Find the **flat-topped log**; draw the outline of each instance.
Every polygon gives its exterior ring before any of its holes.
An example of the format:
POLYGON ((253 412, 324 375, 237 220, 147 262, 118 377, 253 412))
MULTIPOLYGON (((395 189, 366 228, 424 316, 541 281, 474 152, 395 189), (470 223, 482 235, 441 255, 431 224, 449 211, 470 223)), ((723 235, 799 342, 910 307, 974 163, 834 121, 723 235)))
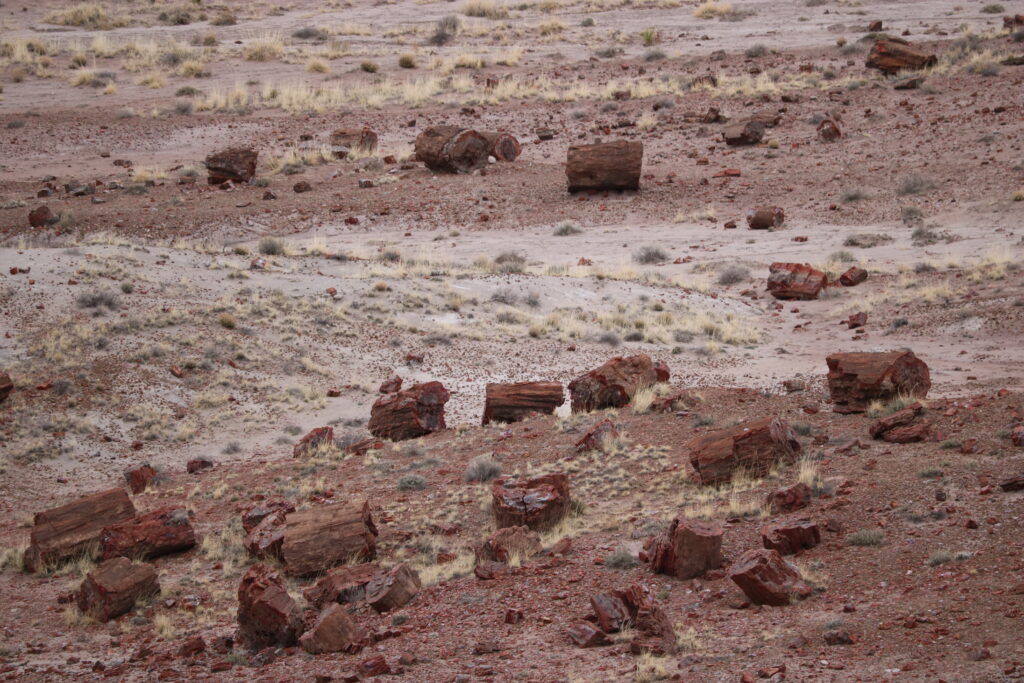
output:
POLYGON ((564 401, 564 391, 561 382, 520 382, 503 384, 495 383, 487 384, 485 391, 485 406, 481 424, 486 425, 493 421, 509 423, 524 419, 531 413, 552 414, 564 401))
POLYGON ((106 526, 135 518, 136 511, 126 491, 120 487, 87 496, 62 506, 35 514, 33 529, 30 535, 30 544, 24 555, 24 569, 30 572, 42 571, 47 565, 57 564, 76 557, 98 551, 101 534, 106 526))

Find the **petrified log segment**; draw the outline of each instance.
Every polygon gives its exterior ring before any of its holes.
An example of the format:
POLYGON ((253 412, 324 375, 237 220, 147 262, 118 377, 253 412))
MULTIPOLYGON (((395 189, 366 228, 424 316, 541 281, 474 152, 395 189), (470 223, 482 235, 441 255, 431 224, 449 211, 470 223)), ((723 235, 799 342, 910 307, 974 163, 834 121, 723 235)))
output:
POLYGON ((542 552, 541 536, 527 526, 503 527, 493 533, 476 551, 477 561, 493 561, 508 563, 515 557, 526 560, 542 552))
POLYGON ((607 408, 617 408, 628 404, 637 390, 656 383, 669 381, 669 368, 661 362, 654 362, 647 354, 639 354, 629 357, 616 357, 609 360, 604 365, 577 378, 569 384, 573 412, 586 412, 607 408))
POLYGON ((419 591, 421 584, 418 573, 403 563, 398 565, 388 572, 377 574, 366 586, 366 601, 379 613, 384 613, 403 606, 409 602, 419 591))
POLYGON ((676 649, 675 634, 671 620, 655 601, 647 588, 635 583, 626 590, 615 590, 608 594, 598 594, 591 597, 591 604, 594 610, 597 623, 607 632, 618 632, 628 625, 634 629, 636 636, 630 643, 630 649, 635 654, 650 652, 658 655, 673 654, 676 649))
POLYGON ((767 288, 770 294, 777 299, 790 300, 811 300, 817 298, 820 292, 827 284, 827 274, 806 264, 777 262, 770 265, 770 271, 767 283, 767 288))
POLYGON ((418 135, 415 142, 415 156, 432 170, 453 173, 468 173, 486 165, 489 152, 489 147, 487 139, 477 131, 456 126, 444 125, 427 128, 418 135))
POLYGON ((364 598, 366 586, 381 570, 377 564, 357 564, 359 565, 343 566, 334 568, 314 584, 303 591, 303 596, 312 604, 319 608, 332 602, 341 603, 347 603, 358 602, 364 598))
POLYGON ((124 614, 133 609, 136 601, 160 592, 156 569, 153 565, 144 563, 135 564, 125 557, 117 557, 106 561, 87 574, 76 596, 78 608, 85 614, 99 621, 105 622, 124 614))
POLYGON ((377 149, 378 141, 378 135, 372 130, 367 127, 360 128, 347 128, 337 129, 330 134, 330 144, 334 147, 343 147, 349 150, 357 150, 365 152, 371 152, 377 149))
POLYGON ((730 481, 736 470, 742 468, 752 476, 759 477, 766 475, 779 459, 791 459, 802 450, 795 433, 785 421, 776 417, 767 417, 759 420, 712 432, 695 439, 689 443, 690 460, 699 477, 702 484, 712 484, 730 481))
POLYGON ((584 452, 592 450, 600 450, 605 453, 610 442, 619 437, 619 433, 611 420, 605 419, 599 422, 589 429, 586 433, 576 444, 576 452, 584 452))
POLYGON ((772 513, 787 512, 803 508, 810 504, 813 493, 809 485, 798 482, 789 486, 778 489, 768 494, 766 498, 766 504, 772 513))
POLYGON ((809 520, 801 520, 794 522, 785 522, 763 526, 761 530, 762 542, 765 548, 775 550, 781 555, 792 555, 803 549, 813 548, 820 543, 820 533, 818 525, 814 522, 809 520))
POLYGON ((31 572, 42 570, 45 564, 58 563, 93 550, 98 544, 104 527, 134 518, 135 509, 125 489, 118 488, 87 496, 68 504, 35 514, 33 530, 30 535, 30 545, 24 556, 24 568, 31 572))
POLYGON ((750 229, 761 230, 768 230, 783 225, 785 218, 785 214, 783 208, 776 206, 764 206, 751 210, 748 214, 746 220, 750 229))
POLYGON ((723 560, 721 549, 723 531, 719 525, 698 520, 675 518, 668 529, 661 537, 655 539, 649 551, 651 567, 655 572, 674 576, 681 579, 689 579, 703 575, 707 570, 721 567, 723 560))
POLYGON ((375 557, 377 531, 372 519, 368 502, 320 506, 289 514, 286 519, 281 553, 287 575, 304 576, 328 569, 339 564, 358 562, 375 557))
POLYGON ((366 633, 349 615, 344 607, 338 604, 330 604, 318 616, 314 624, 299 638, 299 645, 307 652, 311 654, 317 654, 343 651, 366 638, 366 633))
POLYGON ((217 185, 230 181, 236 183, 248 182, 255 176, 258 154, 255 150, 248 148, 230 148, 225 150, 211 154, 206 157, 205 162, 208 172, 208 184, 217 185))
POLYGON ((516 160, 521 153, 521 145, 517 139, 509 133, 498 131, 499 132, 482 131, 481 134, 487 142, 489 154, 494 157, 497 161, 512 162, 516 160))
POLYGON ((263 564, 255 564, 249 568, 240 583, 238 591, 238 619, 240 640, 248 647, 254 650, 275 646, 289 647, 295 644, 303 626, 302 612, 287 591, 279 573, 271 567, 263 564))
POLYGON ((13 390, 13 380, 7 372, 0 371, 0 403, 4 402, 13 390))
POLYGON ((827 378, 835 412, 844 413, 864 412, 872 400, 888 400, 900 395, 924 398, 931 387, 929 367, 911 351, 893 351, 889 352, 859 352, 830 354, 826 359, 829 370, 827 378))
POLYGON ((924 412, 923 404, 916 402, 911 405, 890 415, 879 419, 869 427, 869 432, 872 438, 894 443, 907 443, 925 441, 930 435, 930 424, 926 421, 917 421, 918 416, 924 412))
POLYGON ((611 142, 569 146, 567 151, 566 172, 569 192, 592 190, 638 190, 642 167, 643 143, 635 141, 615 141, 611 142))
POLYGON ((922 69, 937 64, 937 57, 933 54, 928 54, 914 47, 905 40, 889 38, 876 41, 866 60, 866 67, 877 69, 887 74, 893 74, 903 70, 913 70, 922 69))
POLYGON ((863 283, 868 278, 868 272, 864 269, 856 266, 850 268, 841 275, 839 279, 840 284, 845 287, 851 287, 863 283))
POLYGON ((334 438, 333 427, 323 427, 315 428, 305 435, 293 448, 293 457, 297 458, 309 456, 316 452, 318 448, 332 443, 334 438))
POLYGON ((103 558, 107 559, 120 556, 137 559, 150 559, 163 555, 183 551, 193 547, 196 543, 195 534, 187 512, 184 508, 168 507, 145 514, 134 519, 107 526, 102 531, 100 543, 103 558))
POLYGON ((567 513, 571 504, 568 482, 565 474, 558 473, 539 476, 525 480, 499 479, 492 487, 492 506, 498 528, 524 526, 537 531, 543 531, 554 527, 567 513))
POLYGON ((579 622, 566 628, 566 634, 577 647, 584 648, 597 647, 612 644, 605 633, 589 622, 579 622))
POLYGON ((261 559, 280 559, 285 529, 286 512, 282 510, 277 510, 263 517, 258 524, 249 531, 244 542, 247 551, 255 557, 261 559))
POLYGON ((745 552, 731 568, 730 577, 754 604, 777 606, 789 605, 794 599, 810 596, 811 589, 802 579, 797 569, 783 559, 777 551, 770 549, 753 549, 745 552))
POLYGON ((486 385, 486 396, 482 424, 486 425, 493 421, 510 423, 520 421, 532 412, 551 414, 564 402, 563 388, 561 382, 520 382, 518 383, 492 383, 486 385))
POLYGON ((267 517, 276 512, 281 512, 286 514, 295 511, 295 506, 290 502, 281 498, 271 498, 253 505, 246 509, 241 516, 242 526, 245 532, 249 533, 267 517))
POLYGON ((748 119, 726 125, 722 130, 723 138, 727 145, 731 146, 754 145, 762 140, 765 130, 765 122, 755 119, 748 119))
POLYGON ((440 382, 417 384, 405 390, 381 396, 372 406, 368 429, 373 436, 397 441, 414 438, 445 429, 445 405, 451 396, 440 382))
POLYGON ((124 475, 129 488, 133 494, 143 493, 149 485, 156 477, 156 470, 151 466, 147 464, 142 464, 125 471, 124 475))

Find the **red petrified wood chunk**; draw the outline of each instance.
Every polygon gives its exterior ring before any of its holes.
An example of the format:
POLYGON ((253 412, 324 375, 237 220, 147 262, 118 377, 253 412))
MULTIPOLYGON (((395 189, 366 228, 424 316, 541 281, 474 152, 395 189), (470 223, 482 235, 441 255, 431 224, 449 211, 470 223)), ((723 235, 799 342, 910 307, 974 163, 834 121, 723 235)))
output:
POLYGON ((654 362, 647 354, 638 354, 633 356, 612 358, 600 367, 577 378, 569 384, 573 412, 587 412, 600 409, 621 407, 627 404, 639 389, 661 382, 667 382, 669 378, 668 366, 660 362, 654 362))
POLYGON ((297 458, 309 456, 314 454, 318 448, 329 445, 333 443, 334 437, 333 427, 326 426, 313 429, 300 440, 293 448, 293 457, 297 458))
POLYGON ((568 511, 571 503, 567 476, 561 473, 544 475, 524 480, 508 479, 498 479, 492 489, 492 506, 498 527, 527 526, 536 531, 543 531, 551 528, 558 524, 568 511))
POLYGON ((77 604, 81 612, 99 621, 105 622, 124 614, 133 609, 137 601, 157 593, 160 589, 156 570, 153 565, 144 563, 136 564, 124 557, 117 557, 104 562, 88 573, 77 594, 77 604))
POLYGON ((563 388, 561 382, 520 382, 505 384, 487 384, 482 424, 486 425, 493 421, 508 423, 517 422, 534 412, 542 414, 552 414, 564 401, 563 388))
POLYGON ((689 443, 690 461, 703 484, 711 484, 729 481, 737 469, 742 468, 753 476, 760 477, 766 475, 779 459, 791 459, 802 450, 795 433, 787 423, 779 418, 766 417, 759 420, 712 432, 695 439, 689 443))
POLYGON ((318 616, 314 624, 299 638, 299 645, 307 652, 314 654, 343 651, 367 637, 366 633, 352 618, 341 604, 334 603, 328 605, 318 616))
POLYGON ((167 507, 141 516, 105 527, 102 532, 100 542, 103 558, 107 559, 119 556, 148 559, 189 549, 196 545, 195 534, 187 512, 184 508, 167 507))
POLYGON ((599 450, 605 453, 609 443, 620 437, 618 431, 611 420, 605 419, 599 422, 589 429, 586 433, 576 444, 576 452, 583 452, 593 450, 599 450))
POLYGON ((372 406, 368 429, 374 436, 395 441, 416 438, 437 431, 445 429, 445 405, 451 396, 440 382, 429 382, 422 384, 417 384, 405 390, 381 396, 372 406))
POLYGON ((829 371, 827 378, 835 412, 843 413, 864 412, 872 400, 887 401, 899 395, 924 398, 931 386, 928 366, 910 351, 893 351, 889 352, 859 352, 830 354, 826 359, 829 371))
POLYGON ((139 494, 145 491, 149 485, 155 478, 157 473, 153 467, 147 464, 142 464, 125 471, 124 475, 130 489, 133 494, 139 494))
POLYGON ((798 482, 789 486, 778 489, 768 495, 766 503, 770 510, 774 513, 794 511, 805 507, 810 504, 813 492, 809 486, 801 482, 798 482))
POLYGON ((770 294, 777 299, 788 300, 809 300, 816 299, 823 288, 827 286, 828 279, 826 274, 806 264, 777 262, 771 264, 767 284, 767 288, 770 294))
POLYGON ((256 564, 250 567, 242 579, 238 591, 238 612, 239 634, 243 643, 253 649, 275 646, 289 647, 295 644, 303 625, 302 613, 286 589, 279 573, 268 565, 256 564))
POLYGON ((366 586, 366 600, 378 613, 384 613, 403 606, 409 602, 419 591, 421 584, 419 576, 417 572, 404 564, 399 564, 391 570, 385 573, 378 573, 366 586))
POLYGON ((681 579, 688 579, 702 576, 706 570, 720 568, 724 559, 721 550, 722 538, 722 531, 719 525, 698 520, 677 517, 662 536, 655 538, 648 549, 652 570, 658 573, 671 575, 681 579))
POLYGON ((741 589, 753 603, 761 605, 782 606, 790 604, 794 599, 806 597, 812 593, 811 589, 802 579, 797 569, 783 559, 776 550, 766 549, 753 549, 745 552, 730 569, 730 577, 741 589))
POLYGON ((286 519, 281 554, 286 573, 293 576, 305 576, 329 569, 339 564, 358 562, 371 559, 375 556, 377 530, 373 522, 368 503, 364 501, 359 503, 324 505, 288 514, 286 519))
POLYGON ((35 515, 33 528, 30 535, 30 544, 24 555, 24 566, 27 572, 41 571, 46 565, 59 563, 83 554, 98 543, 105 526, 135 518, 135 509, 126 491, 120 487, 81 498, 73 502, 35 515))
POLYGON ((331 570, 314 584, 303 591, 303 595, 307 601, 319 608, 331 603, 353 603, 364 599, 367 585, 381 570, 377 564, 358 564, 338 567, 331 570))
POLYGON ((538 554, 542 551, 541 539, 538 533, 525 526, 515 526, 498 529, 477 549, 476 554, 478 561, 495 561, 507 563, 513 558, 526 560, 538 554))
POLYGON ((918 417, 922 414, 924 408, 920 403, 916 402, 905 408, 890 415, 879 419, 869 427, 869 432, 872 438, 894 443, 907 443, 925 441, 930 435, 930 424, 926 421, 918 421, 918 417))
POLYGON ((795 522, 783 522, 763 526, 761 530, 762 541, 765 548, 778 551, 780 555, 792 555, 803 549, 812 548, 820 543, 820 532, 817 524, 809 520, 800 520, 795 522))

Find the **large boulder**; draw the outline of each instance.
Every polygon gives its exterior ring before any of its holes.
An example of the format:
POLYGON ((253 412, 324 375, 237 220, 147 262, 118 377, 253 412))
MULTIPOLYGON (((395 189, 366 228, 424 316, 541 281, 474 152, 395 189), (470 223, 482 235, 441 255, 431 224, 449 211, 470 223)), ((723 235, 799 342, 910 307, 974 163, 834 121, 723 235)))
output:
POLYGON ((103 559, 121 556, 132 558, 149 559, 190 549, 196 545, 196 537, 187 512, 184 508, 167 507, 140 516, 136 518, 107 526, 103 530, 99 539, 103 559))
POLYGON ((219 185, 229 181, 235 183, 247 183, 255 176, 258 152, 250 148, 230 148, 208 155, 204 161, 208 171, 208 183, 212 185, 219 185))
POLYGON ((912 351, 836 353, 827 356, 828 373, 827 380, 835 412, 842 413, 865 412, 872 401, 886 401, 902 395, 925 398, 931 386, 929 368, 924 362, 916 357, 912 351))
POLYGON ((371 409, 371 417, 368 424, 369 432, 377 437, 396 441, 416 438, 437 431, 445 429, 445 405, 451 396, 440 382, 435 381, 416 385, 405 390, 384 395, 377 399, 371 409))
POLYGON ((783 559, 777 551, 772 549, 753 549, 745 552, 730 569, 729 576, 754 604, 777 606, 789 605, 793 601, 810 595, 813 591, 802 579, 797 569, 783 559))
POLYGON ((723 562, 722 547, 722 528, 716 523, 676 517, 662 536, 655 538, 647 550, 652 570, 658 573, 670 575, 682 579, 688 579, 702 576, 707 570, 720 568, 723 562))
POLYGON ((159 593, 160 589, 156 569, 152 564, 135 563, 124 557, 116 557, 103 562, 87 574, 78 591, 76 599, 79 610, 86 615, 99 621, 105 622, 131 611, 135 606, 136 602, 159 593))
POLYGON ((762 542, 765 548, 778 551, 780 555, 792 555, 804 549, 812 548, 819 544, 821 539, 818 524, 810 520, 800 520, 793 522, 781 522, 763 526, 761 530, 762 542))
POLYGON ((825 273, 806 264, 775 262, 770 265, 770 270, 767 282, 767 288, 770 294, 777 299, 788 300, 811 300, 816 299, 823 288, 827 286, 828 279, 825 273))
POLYGON ((368 503, 364 501, 359 503, 323 505, 288 514, 286 518, 281 553, 286 573, 292 576, 306 576, 326 570, 340 564, 352 563, 373 559, 375 555, 377 530, 373 522, 368 503))
POLYGON ((777 417, 767 417, 758 420, 711 432, 692 440, 688 447, 690 461, 702 484, 716 484, 730 481, 737 470, 741 469, 753 477, 764 477, 779 460, 790 460, 802 450, 795 433, 787 422, 777 417))
POLYGON ((894 74, 904 70, 917 70, 932 66, 937 63, 936 55, 928 53, 914 47, 908 42, 898 38, 891 37, 876 41, 866 60, 866 67, 879 70, 886 74, 894 74))
POLYGON ((299 645, 307 652, 311 654, 318 654, 343 651, 352 647, 364 640, 367 636, 366 632, 355 622, 342 605, 334 603, 329 605, 321 611, 313 625, 299 639, 299 645))
POLYGON ((617 408, 628 404, 639 389, 661 382, 666 382, 669 378, 668 366, 660 362, 654 362, 647 354, 639 354, 629 357, 614 357, 601 366, 573 380, 569 385, 573 413, 586 412, 608 408, 617 408))
POLYGON ((264 564, 255 564, 250 567, 242 578, 238 591, 238 618, 240 639, 248 647, 254 650, 277 646, 287 647, 295 645, 303 626, 302 612, 289 594, 278 571, 264 564))
POLYGON ((102 533, 106 526, 135 518, 136 511, 126 491, 122 488, 116 488, 81 498, 71 503, 36 514, 30 537, 30 545, 25 551, 23 564, 26 571, 34 572, 43 570, 47 565, 57 564, 93 551, 98 544, 102 533))
POLYGON ((512 478, 498 479, 492 487, 492 507, 498 528, 525 526, 536 531, 545 531, 557 525, 568 513, 571 503, 567 475, 559 473, 553 473, 523 480, 512 478))

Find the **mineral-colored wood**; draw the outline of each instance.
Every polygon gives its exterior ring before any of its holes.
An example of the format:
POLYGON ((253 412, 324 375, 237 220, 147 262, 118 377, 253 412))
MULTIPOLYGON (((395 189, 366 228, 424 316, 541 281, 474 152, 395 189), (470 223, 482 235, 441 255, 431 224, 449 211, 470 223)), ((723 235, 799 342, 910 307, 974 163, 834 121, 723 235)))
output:
POLYGON ((445 125, 429 127, 418 135, 415 142, 415 156, 432 170, 453 173, 467 173, 486 166, 489 153, 488 142, 485 137, 476 131, 455 126, 445 125))
POLYGON ((891 351, 887 352, 856 352, 831 354, 826 359, 828 367, 828 384, 835 412, 842 413, 864 412, 873 400, 889 400, 899 395, 925 398, 931 386, 929 367, 911 351, 891 351))
POLYGON ((518 383, 498 384, 494 383, 486 385, 486 396, 482 424, 486 425, 493 421, 510 423, 521 420, 532 412, 551 414, 565 401, 561 382, 520 382, 518 383))
POLYGON ((734 473, 741 468, 754 477, 764 477, 779 459, 792 459, 802 448, 789 424, 779 418, 767 417, 759 420, 712 432, 695 439, 689 443, 690 460, 699 477, 702 484, 713 484, 731 481, 734 473))
POLYGON ((124 557, 117 557, 106 561, 87 574, 76 596, 78 608, 85 614, 99 621, 106 622, 130 611, 138 600, 158 593, 160 589, 156 569, 152 564, 141 563, 137 564, 124 557))
POLYGON ((71 503, 36 514, 30 537, 30 545, 24 556, 24 569, 31 572, 42 570, 45 565, 58 563, 94 550, 98 547, 102 531, 106 526, 134 518, 135 509, 126 491, 120 487, 81 498, 71 503))
POLYGON ((521 145, 517 138, 508 133, 499 131, 482 131, 481 134, 487 141, 489 154, 494 157, 497 161, 512 162, 516 160, 521 154, 521 145))
POLYGON ((642 167, 643 151, 643 143, 635 141, 615 141, 611 142, 570 146, 567 153, 566 170, 569 192, 592 190, 638 190, 642 167))
POLYGON ((877 69, 887 74, 893 74, 903 70, 917 70, 932 66, 937 62, 937 57, 933 54, 926 53, 914 47, 902 39, 884 39, 876 41, 865 62, 867 67, 877 69))
POLYGON ((287 575, 304 576, 325 570, 340 564, 355 563, 375 557, 377 531, 372 520, 368 502, 318 506, 302 511, 291 513, 287 516, 281 553, 287 575))

